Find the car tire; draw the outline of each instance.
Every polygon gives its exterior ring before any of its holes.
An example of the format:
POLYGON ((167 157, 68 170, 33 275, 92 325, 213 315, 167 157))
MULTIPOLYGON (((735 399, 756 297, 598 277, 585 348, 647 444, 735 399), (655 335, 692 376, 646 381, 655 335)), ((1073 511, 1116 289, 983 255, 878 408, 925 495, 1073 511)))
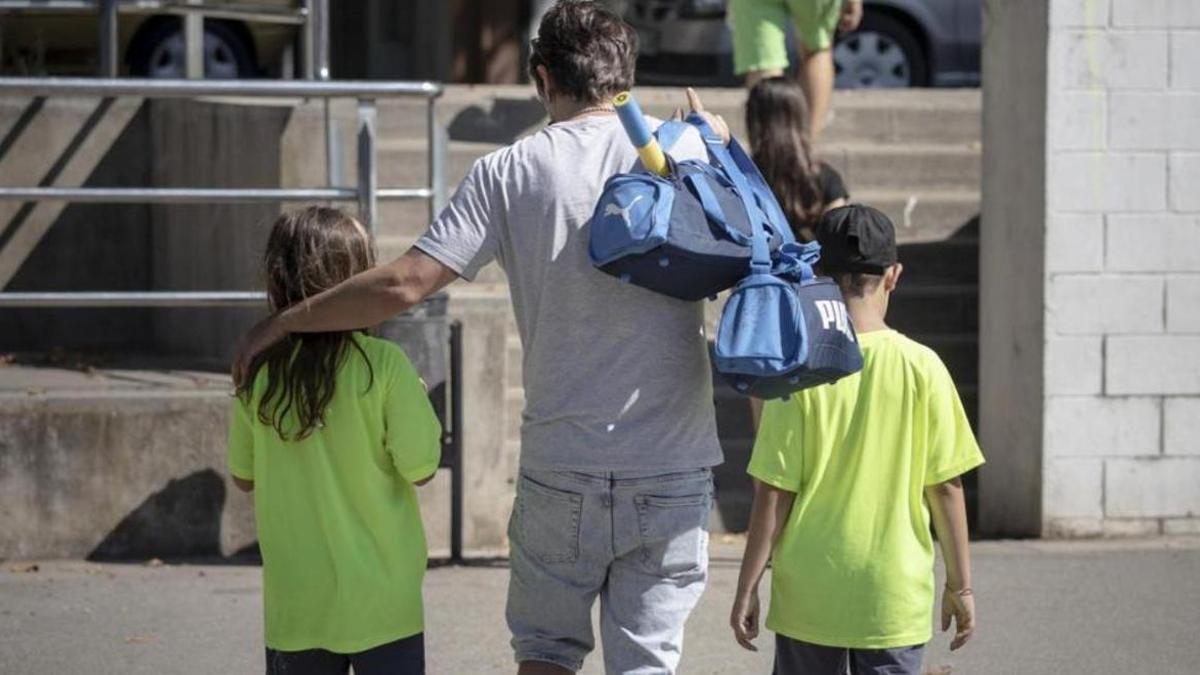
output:
POLYGON ((834 48, 837 88, 926 87, 929 81, 929 65, 920 40, 904 22, 888 14, 872 12, 868 9, 858 29, 852 33, 840 38, 834 48))
MULTIPOLYGON (((182 20, 176 17, 156 17, 145 24, 131 41, 127 56, 130 72, 134 77, 159 78, 184 78, 186 74, 184 61, 182 20)), ((233 79, 254 77, 259 74, 253 44, 238 23, 212 19, 205 21, 204 42, 205 77, 215 79, 233 79)))

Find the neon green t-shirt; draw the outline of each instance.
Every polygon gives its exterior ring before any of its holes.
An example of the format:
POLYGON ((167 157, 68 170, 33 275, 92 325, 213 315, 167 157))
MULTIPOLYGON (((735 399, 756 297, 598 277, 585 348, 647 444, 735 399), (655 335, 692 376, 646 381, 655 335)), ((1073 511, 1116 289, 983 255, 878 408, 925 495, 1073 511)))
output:
POLYGON ((319 648, 341 653, 353 653, 423 632, 422 583, 427 561, 426 542, 413 482, 432 475, 440 462, 440 428, 421 380, 403 351, 392 343, 356 334, 371 366, 351 347, 337 373, 335 391, 321 426, 300 441, 283 441, 271 426, 259 422, 256 414, 266 383, 266 372, 259 372, 248 404, 236 398, 232 410, 227 462, 232 475, 253 481, 257 529, 263 560, 263 592, 266 646, 283 652, 319 648))
POLYGON ((804 642, 848 648, 877 649, 921 645, 931 638, 931 616, 934 600, 934 551, 924 487, 949 480, 984 462, 949 373, 935 352, 892 330, 859 334, 864 360, 863 370, 836 383, 803 391, 787 399, 766 402, 748 473, 762 482, 798 494, 774 550, 771 601, 766 626, 776 632, 804 642))

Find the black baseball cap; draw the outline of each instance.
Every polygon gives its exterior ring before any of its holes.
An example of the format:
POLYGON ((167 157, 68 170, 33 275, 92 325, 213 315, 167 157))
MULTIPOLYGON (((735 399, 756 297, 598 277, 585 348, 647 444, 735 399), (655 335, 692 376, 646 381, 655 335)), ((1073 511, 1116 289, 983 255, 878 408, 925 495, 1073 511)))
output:
POLYGON ((821 247, 820 268, 825 274, 852 273, 883 274, 887 268, 897 263, 898 259, 894 225, 885 214, 869 206, 853 204, 830 210, 823 215, 816 227, 816 238, 821 247))

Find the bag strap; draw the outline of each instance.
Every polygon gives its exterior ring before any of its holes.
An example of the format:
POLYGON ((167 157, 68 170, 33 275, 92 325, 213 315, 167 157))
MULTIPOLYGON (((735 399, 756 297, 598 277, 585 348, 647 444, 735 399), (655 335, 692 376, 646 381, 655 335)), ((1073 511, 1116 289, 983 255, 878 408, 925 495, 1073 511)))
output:
POLYGON ((784 243, 796 241, 788 221, 773 192, 753 160, 736 140, 732 139, 729 148, 729 153, 735 163, 739 167, 754 191, 758 202, 768 217, 768 221, 774 225, 784 243))
MULTIPOLYGON (((754 191, 725 142, 700 115, 693 113, 687 117, 687 122, 698 129, 709 153, 710 158, 717 167, 723 170, 733 183, 735 189, 745 208, 752 227, 751 244, 751 271, 755 274, 769 274, 771 270, 771 263, 769 243, 762 224, 766 216, 756 202, 754 191)), ((730 139, 729 147, 737 146, 737 151, 742 152, 735 139, 730 139)))
POLYGON ((720 203, 708 182, 699 173, 689 173, 684 176, 683 180, 698 199, 709 221, 728 237, 729 239, 742 246, 751 246, 751 239, 739 230, 729 225, 720 203))
POLYGON ((682 135, 689 127, 687 123, 675 120, 669 120, 660 124, 654 133, 664 153, 669 152, 674 145, 682 135))

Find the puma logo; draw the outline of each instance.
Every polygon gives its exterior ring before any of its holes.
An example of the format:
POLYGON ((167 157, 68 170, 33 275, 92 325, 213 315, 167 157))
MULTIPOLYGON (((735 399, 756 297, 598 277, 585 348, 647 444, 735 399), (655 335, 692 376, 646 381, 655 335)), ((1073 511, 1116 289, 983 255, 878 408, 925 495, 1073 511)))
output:
POLYGON ((605 210, 605 216, 619 215, 627 225, 631 224, 630 217, 630 212, 633 207, 644 195, 638 195, 626 206, 622 208, 613 203, 607 204, 605 210))
POLYGON ((851 331, 846 307, 843 302, 831 300, 817 300, 815 304, 821 316, 823 329, 827 330, 832 327, 846 336, 849 340, 854 341, 854 337, 851 331))

